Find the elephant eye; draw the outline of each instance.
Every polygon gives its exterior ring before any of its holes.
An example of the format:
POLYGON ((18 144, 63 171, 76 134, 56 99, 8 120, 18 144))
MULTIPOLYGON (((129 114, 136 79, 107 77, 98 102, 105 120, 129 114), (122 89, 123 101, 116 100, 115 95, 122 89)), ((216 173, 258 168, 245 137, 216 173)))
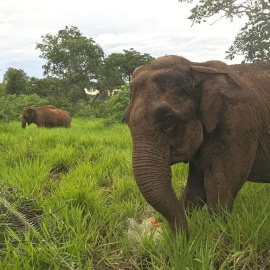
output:
POLYGON ((172 113, 168 113, 163 116, 163 128, 166 133, 172 132, 176 126, 177 122, 176 116, 172 113))

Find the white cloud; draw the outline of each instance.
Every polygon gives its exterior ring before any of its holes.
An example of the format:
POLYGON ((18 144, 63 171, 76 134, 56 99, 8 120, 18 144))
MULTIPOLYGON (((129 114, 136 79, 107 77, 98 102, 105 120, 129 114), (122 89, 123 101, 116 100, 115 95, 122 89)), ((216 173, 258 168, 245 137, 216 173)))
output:
POLYGON ((239 28, 243 25, 239 20, 233 23, 221 21, 214 25, 204 24, 191 27, 191 22, 187 18, 190 13, 191 5, 182 4, 175 0, 138 0, 134 1, 122 0, 79 0, 75 1, 61 0, 48 0, 44 1, 38 0, 0 0, 0 70, 0 80, 8 67, 21 68, 30 76, 41 76, 43 60, 39 58, 40 51, 35 50, 36 43, 41 41, 41 36, 48 33, 55 34, 66 26, 77 26, 86 37, 92 37, 103 49, 107 55, 127 49, 132 48, 143 53, 148 53, 156 57, 168 54, 178 54, 195 61, 204 61, 212 59, 224 60, 226 50, 232 42, 239 28))

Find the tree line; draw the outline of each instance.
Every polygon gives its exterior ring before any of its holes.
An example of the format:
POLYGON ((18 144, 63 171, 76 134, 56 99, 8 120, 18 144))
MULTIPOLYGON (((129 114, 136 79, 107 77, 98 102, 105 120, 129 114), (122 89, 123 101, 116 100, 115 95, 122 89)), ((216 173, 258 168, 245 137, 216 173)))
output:
MULTIPOLYGON (((42 36, 42 42, 36 44, 36 49, 41 51, 40 57, 47 62, 42 66, 43 70, 44 78, 29 77, 23 69, 8 68, 4 75, 2 84, 0 84, 0 96, 15 95, 17 100, 21 94, 25 100, 25 95, 37 95, 42 101, 58 107, 69 110, 73 114, 80 113, 83 109, 89 112, 109 99, 116 90, 120 91, 128 87, 122 87, 130 82, 134 69, 139 66, 153 61, 154 57, 146 53, 141 53, 132 48, 125 50, 121 53, 113 53, 106 57, 103 50, 92 38, 85 37, 77 27, 73 26, 69 27, 67 26, 55 35, 49 34, 42 36)), ((37 97, 32 98, 37 100, 37 97)))

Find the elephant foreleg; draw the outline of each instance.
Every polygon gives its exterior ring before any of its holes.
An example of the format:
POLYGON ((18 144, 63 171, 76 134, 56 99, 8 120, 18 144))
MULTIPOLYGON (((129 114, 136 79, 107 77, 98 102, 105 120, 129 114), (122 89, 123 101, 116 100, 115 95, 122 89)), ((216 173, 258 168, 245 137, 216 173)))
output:
POLYGON ((228 177, 224 173, 220 172, 215 174, 207 174, 205 182, 205 186, 207 199, 207 204, 209 213, 212 214, 218 210, 218 209, 228 211, 226 212, 231 212, 233 207, 234 201, 239 191, 242 187, 245 181, 244 179, 235 179, 235 183, 228 181, 228 177))
POLYGON ((191 162, 189 165, 189 172, 186 186, 180 198, 181 206, 182 204, 185 210, 189 209, 188 210, 188 213, 192 213, 193 208, 194 209, 203 207, 206 202, 206 194, 204 184, 204 180, 203 173, 199 167, 195 164, 191 162))
POLYGON ((208 207, 210 214, 217 209, 224 209, 230 212, 232 210, 235 198, 247 179, 252 167, 256 154, 257 145, 255 144, 256 140, 248 140, 244 141, 237 142, 237 147, 233 144, 221 153, 212 158, 211 165, 205 167, 204 181, 208 207))

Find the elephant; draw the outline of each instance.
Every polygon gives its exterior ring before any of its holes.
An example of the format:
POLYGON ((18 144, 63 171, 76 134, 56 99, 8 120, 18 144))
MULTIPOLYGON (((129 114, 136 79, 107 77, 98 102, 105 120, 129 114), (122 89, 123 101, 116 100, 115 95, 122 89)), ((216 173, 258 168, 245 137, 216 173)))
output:
POLYGON ((265 183, 270 183, 270 61, 230 65, 220 61, 209 61, 201 63, 192 62, 180 56, 170 55, 157 58, 151 63, 138 67, 134 70, 131 85, 131 97, 124 114, 124 119, 130 130, 133 144, 132 161, 133 170, 136 182, 140 191, 148 203, 162 215, 168 222, 173 232, 181 231, 189 234, 186 214, 206 205, 210 215, 221 209, 231 212, 235 198, 246 181, 265 183), (178 199, 171 184, 171 165, 182 163, 188 163, 188 171, 187 182, 182 195, 178 199))
POLYGON ((25 109, 23 113, 22 120, 22 128, 26 128, 26 124, 27 122, 29 126, 31 123, 35 123, 38 127, 45 127, 49 128, 60 127, 69 128, 71 123, 71 117, 69 113, 70 112, 56 108, 52 106, 41 106, 39 107, 30 107, 25 109))

